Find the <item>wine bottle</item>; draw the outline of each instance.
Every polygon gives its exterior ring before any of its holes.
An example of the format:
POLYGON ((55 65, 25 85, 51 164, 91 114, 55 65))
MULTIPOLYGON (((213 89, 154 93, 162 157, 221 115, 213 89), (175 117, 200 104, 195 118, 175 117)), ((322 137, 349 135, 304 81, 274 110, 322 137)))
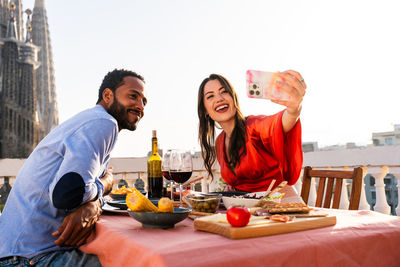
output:
POLYGON ((148 197, 153 199, 162 197, 163 183, 163 179, 161 169, 161 162, 162 162, 161 158, 158 153, 156 130, 152 130, 152 154, 149 158, 147 164, 147 168, 148 186, 149 188, 148 193, 148 197))

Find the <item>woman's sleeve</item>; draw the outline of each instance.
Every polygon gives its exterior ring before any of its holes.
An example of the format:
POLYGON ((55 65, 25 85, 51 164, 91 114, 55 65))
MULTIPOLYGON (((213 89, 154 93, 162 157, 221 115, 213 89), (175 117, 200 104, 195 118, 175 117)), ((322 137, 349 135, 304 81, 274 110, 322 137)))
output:
POLYGON ((266 116, 259 120, 257 122, 255 127, 259 133, 263 145, 271 152, 275 159, 279 162, 279 166, 284 180, 288 181, 289 186, 296 183, 300 174, 303 162, 303 157, 301 137, 301 127, 300 118, 295 125, 288 133, 283 132, 282 117, 285 110, 282 111, 272 116, 266 116))

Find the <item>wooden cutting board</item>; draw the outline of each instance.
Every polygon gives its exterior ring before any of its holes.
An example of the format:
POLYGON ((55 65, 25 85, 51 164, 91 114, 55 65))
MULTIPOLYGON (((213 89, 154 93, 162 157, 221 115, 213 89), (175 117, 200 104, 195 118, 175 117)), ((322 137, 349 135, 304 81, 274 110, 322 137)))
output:
POLYGON ((299 218, 295 218, 291 221, 285 223, 281 222, 276 222, 265 219, 255 218, 252 215, 252 218, 248 225, 244 227, 232 227, 226 220, 226 214, 214 214, 216 215, 207 216, 200 218, 194 219, 194 229, 214 233, 233 239, 239 239, 263 236, 273 235, 306 230, 324 227, 331 226, 336 224, 336 216, 299 218))

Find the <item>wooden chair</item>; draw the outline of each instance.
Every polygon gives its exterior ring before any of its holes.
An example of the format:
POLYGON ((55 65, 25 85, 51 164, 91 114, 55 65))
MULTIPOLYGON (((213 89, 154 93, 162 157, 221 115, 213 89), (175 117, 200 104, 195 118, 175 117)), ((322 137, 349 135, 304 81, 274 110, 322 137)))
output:
POLYGON ((362 168, 358 167, 351 171, 329 170, 313 170, 310 166, 306 166, 304 169, 303 181, 302 185, 301 196, 306 204, 308 201, 311 183, 311 177, 319 178, 317 197, 315 206, 317 207, 330 208, 333 190, 334 182, 335 182, 334 196, 331 208, 339 209, 340 200, 342 189, 342 185, 343 179, 352 179, 352 187, 351 191, 350 198, 349 210, 358 210, 359 205, 362 186, 362 168), (327 184, 324 202, 322 206, 326 180, 327 180, 327 184))

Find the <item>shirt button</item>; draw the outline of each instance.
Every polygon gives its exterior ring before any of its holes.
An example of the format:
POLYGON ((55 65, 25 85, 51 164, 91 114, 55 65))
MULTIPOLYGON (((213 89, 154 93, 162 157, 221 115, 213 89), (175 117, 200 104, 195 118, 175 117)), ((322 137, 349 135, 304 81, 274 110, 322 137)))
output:
POLYGON ((30 265, 34 265, 34 261, 30 261, 29 263, 30 265))

